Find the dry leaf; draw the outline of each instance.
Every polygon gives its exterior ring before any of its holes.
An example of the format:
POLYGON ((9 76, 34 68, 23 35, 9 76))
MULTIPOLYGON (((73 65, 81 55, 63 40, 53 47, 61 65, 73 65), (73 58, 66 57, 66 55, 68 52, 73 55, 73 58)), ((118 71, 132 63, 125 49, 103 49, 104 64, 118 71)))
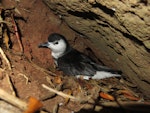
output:
POLYGON ((62 82, 62 80, 60 76, 56 76, 55 78, 54 76, 54 82, 58 84, 61 84, 62 82))
POLYGON ((100 92, 99 96, 100 94, 100 98, 101 97, 108 100, 114 101, 116 99, 114 97, 106 93, 102 92, 100 92))
POLYGON ((129 90, 120 90, 116 92, 120 93, 118 94, 130 95, 130 96, 133 95, 129 90))
POLYGON ((140 98, 136 97, 132 95, 133 96, 129 95, 124 95, 125 97, 131 100, 136 101, 140 100, 140 98))
POLYGON ((28 109, 23 113, 34 113, 40 109, 43 105, 40 101, 33 97, 31 97, 29 98, 28 109))
POLYGON ((137 97, 130 91, 128 90, 119 90, 118 93, 121 94, 122 94, 127 98, 131 100, 135 100, 136 101, 141 99, 137 97))

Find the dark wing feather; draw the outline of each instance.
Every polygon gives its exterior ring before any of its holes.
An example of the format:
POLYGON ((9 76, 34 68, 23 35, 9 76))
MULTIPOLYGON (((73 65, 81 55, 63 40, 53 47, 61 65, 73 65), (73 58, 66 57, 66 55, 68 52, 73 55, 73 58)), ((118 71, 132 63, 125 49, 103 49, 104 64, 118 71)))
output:
POLYGON ((58 66, 59 69, 62 70, 65 74, 72 75, 84 75, 91 76, 95 74, 96 73, 96 69, 90 64, 91 60, 86 56, 74 49, 71 50, 71 51, 64 55, 60 58, 57 60, 58 66))
POLYGON ((87 56, 83 54, 82 53, 82 58, 87 60, 85 61, 87 62, 95 69, 97 70, 95 71, 100 71, 111 72, 113 74, 120 74, 123 73, 119 70, 115 70, 111 68, 104 66, 98 64, 94 62, 89 58, 87 58, 87 56))
POLYGON ((102 65, 97 64, 90 59, 90 58, 85 55, 74 49, 72 49, 60 58, 59 58, 57 62, 58 64, 58 68, 64 72, 65 74, 72 75, 80 75, 93 76, 96 72, 97 71, 103 71, 110 72, 114 74, 121 74, 121 71, 112 69, 105 66, 100 66, 102 65))

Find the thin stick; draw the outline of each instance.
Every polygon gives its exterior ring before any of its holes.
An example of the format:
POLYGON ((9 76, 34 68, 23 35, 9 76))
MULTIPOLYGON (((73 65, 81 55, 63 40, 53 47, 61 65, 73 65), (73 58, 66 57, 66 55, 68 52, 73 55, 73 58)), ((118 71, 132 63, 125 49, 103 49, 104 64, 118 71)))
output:
POLYGON ((16 96, 16 94, 13 87, 12 83, 8 74, 6 74, 6 77, 9 85, 12 92, 12 95, 16 96))
POLYGON ((61 96, 65 98, 69 98, 73 100, 73 101, 78 100, 80 99, 73 97, 75 96, 68 95, 60 91, 58 91, 49 87, 44 84, 42 84, 42 87, 52 92, 56 93, 56 94, 61 96))
POLYGON ((0 48, 0 52, 3 58, 6 62, 8 66, 9 70, 11 70, 11 65, 9 61, 3 51, 1 47, 0 48))
MULTIPOLYGON (((55 96, 57 94, 52 92, 50 94, 49 92, 46 96, 45 94, 43 97, 42 96, 40 100, 44 101, 45 100, 49 99, 55 96)), ((57 91, 61 90, 62 86, 62 84, 57 86, 56 85, 56 90, 59 90, 57 91)))

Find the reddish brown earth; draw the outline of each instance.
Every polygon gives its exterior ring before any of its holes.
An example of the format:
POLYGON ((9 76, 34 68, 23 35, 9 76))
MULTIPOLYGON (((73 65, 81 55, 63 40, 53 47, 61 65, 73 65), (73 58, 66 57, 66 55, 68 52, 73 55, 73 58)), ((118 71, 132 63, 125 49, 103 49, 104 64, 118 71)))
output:
MULTIPOLYGON (((17 8, 21 14, 19 16, 23 17, 25 21, 16 19, 19 29, 21 33, 21 40, 23 45, 24 51, 23 55, 19 55, 20 48, 16 39, 16 36, 13 34, 9 35, 13 45, 11 50, 7 50, 3 48, 7 56, 11 63, 12 67, 12 71, 7 71, 7 65, 4 63, 0 64, 2 68, 6 68, 6 71, 1 73, 0 86, 7 91, 11 93, 8 83, 7 84, 5 75, 8 74, 10 77, 15 90, 17 96, 23 100, 27 101, 27 99, 31 96, 35 97, 40 100, 50 93, 42 87, 41 84, 46 84, 53 88, 58 86, 57 82, 56 77, 53 76, 44 72, 43 69, 49 70, 58 75, 62 77, 63 89, 62 87, 63 92, 67 92, 71 90, 73 96, 77 96, 78 95, 84 98, 88 95, 92 95, 92 99, 88 100, 94 103, 98 101, 105 102, 109 101, 98 97, 100 91, 108 93, 112 95, 121 100, 131 101, 131 100, 117 93, 118 90, 124 89, 128 89, 124 82, 120 79, 112 78, 104 80, 96 81, 92 80, 90 81, 78 80, 72 77, 62 76, 61 72, 55 70, 53 61, 50 55, 50 50, 46 49, 39 49, 38 46, 41 43, 47 41, 48 34, 55 32, 60 33, 67 37, 70 44, 81 51, 83 51, 88 54, 87 48, 91 48, 87 46, 90 42, 82 36, 72 30, 56 15, 51 12, 42 1, 38 0, 23 0, 18 3, 17 8), (46 79, 49 78, 51 82, 54 86, 50 85, 50 82, 46 79)), ((86 104, 82 104, 78 102, 74 102, 69 101, 69 102, 59 108, 59 113, 68 113, 72 111, 78 111, 82 108, 87 108, 86 104)), ((54 106, 59 103, 65 103, 67 99, 65 99, 60 96, 55 97, 42 101, 45 110, 51 112, 53 111, 54 106)), ((4 0, 2 6, 6 9, 15 6, 16 2, 8 0, 4 0)), ((135 88, 136 93, 133 93, 138 97, 142 98, 142 94, 138 93, 135 88)), ((130 85, 131 87, 135 87, 131 84, 130 85)), ((91 56, 95 58, 92 54, 91 56)))

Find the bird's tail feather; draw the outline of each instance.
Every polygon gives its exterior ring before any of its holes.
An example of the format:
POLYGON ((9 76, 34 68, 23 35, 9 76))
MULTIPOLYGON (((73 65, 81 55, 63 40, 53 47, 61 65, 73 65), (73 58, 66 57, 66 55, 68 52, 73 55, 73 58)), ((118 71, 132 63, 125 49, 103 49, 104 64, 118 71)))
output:
POLYGON ((122 75, 118 74, 114 74, 110 72, 101 71, 97 71, 95 75, 91 77, 93 78, 91 79, 101 79, 113 77, 120 77, 122 75))

